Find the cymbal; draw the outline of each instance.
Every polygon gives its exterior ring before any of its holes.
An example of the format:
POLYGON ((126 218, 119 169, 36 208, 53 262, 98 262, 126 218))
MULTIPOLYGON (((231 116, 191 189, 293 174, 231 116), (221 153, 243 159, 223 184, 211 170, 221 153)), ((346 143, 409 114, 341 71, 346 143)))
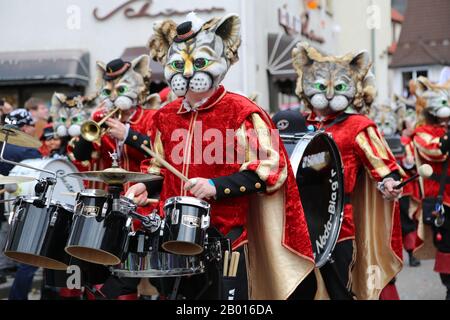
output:
POLYGON ((15 145, 24 147, 37 148, 41 147, 42 144, 43 143, 34 137, 27 134, 21 131, 14 126, 10 125, 4 125, 0 127, 0 142, 4 142, 7 135, 8 137, 7 143, 15 145))
POLYGON ((6 176, 0 175, 0 184, 16 184, 20 183, 29 182, 36 180, 37 179, 33 177, 19 176, 6 176))
POLYGON ((130 172, 121 168, 116 167, 112 167, 101 171, 87 171, 83 172, 71 173, 67 174, 66 176, 74 177, 80 179, 89 181, 102 182, 111 185, 123 184, 129 182, 146 182, 151 181, 162 180, 161 176, 154 175, 136 172, 130 172))

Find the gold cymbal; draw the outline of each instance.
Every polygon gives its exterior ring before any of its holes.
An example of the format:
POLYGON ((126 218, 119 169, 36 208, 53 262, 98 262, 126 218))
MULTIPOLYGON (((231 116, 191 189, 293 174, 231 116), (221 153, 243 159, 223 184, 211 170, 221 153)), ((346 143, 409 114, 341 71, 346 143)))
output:
POLYGON ((0 175, 0 184, 16 184, 20 183, 29 182, 36 180, 37 179, 33 177, 19 176, 6 176, 0 175))
POLYGON ((41 147, 42 144, 43 143, 34 137, 27 134, 21 131, 14 126, 10 125, 0 126, 0 142, 4 142, 7 135, 8 137, 7 143, 10 144, 24 147, 37 148, 41 147))
POLYGON ((91 171, 72 173, 67 174, 67 176, 74 177, 80 179, 89 181, 102 182, 111 185, 123 184, 129 182, 146 182, 151 181, 162 180, 161 176, 154 175, 137 172, 130 172, 121 168, 116 167, 112 167, 101 171, 91 171))

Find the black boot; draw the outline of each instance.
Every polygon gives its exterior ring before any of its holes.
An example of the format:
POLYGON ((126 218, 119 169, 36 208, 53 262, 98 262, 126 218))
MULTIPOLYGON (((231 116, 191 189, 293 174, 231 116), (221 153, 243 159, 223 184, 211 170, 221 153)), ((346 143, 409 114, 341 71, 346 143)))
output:
POLYGON ((412 267, 417 267, 421 265, 421 263, 419 259, 415 258, 412 251, 408 251, 409 259, 409 266, 412 267))

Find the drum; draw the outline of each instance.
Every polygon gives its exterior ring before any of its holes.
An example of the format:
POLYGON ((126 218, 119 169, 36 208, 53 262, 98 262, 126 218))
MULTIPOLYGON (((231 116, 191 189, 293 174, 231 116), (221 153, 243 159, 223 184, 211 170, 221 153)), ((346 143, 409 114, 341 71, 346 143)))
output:
POLYGON ((121 206, 119 212, 112 211, 112 199, 104 190, 89 189, 81 192, 77 195, 74 213, 74 218, 70 234, 65 250, 70 255, 81 260, 97 264, 106 265, 116 265, 120 263, 125 254, 129 231, 131 230, 131 218, 126 215, 123 207, 134 206, 131 201, 124 198, 120 200, 121 206))
POLYGON ((11 219, 11 225, 8 236, 4 254, 8 257, 18 262, 39 267, 56 270, 67 270, 69 258, 64 250, 65 244, 68 240, 73 214, 73 207, 66 205, 57 203, 53 203, 47 208, 38 207, 34 205, 33 198, 18 198, 13 211, 11 219))
MULTIPOLYGON (((52 197, 51 199, 60 203, 65 203, 73 206, 75 203, 75 198, 72 194, 79 192, 84 188, 82 182, 78 179, 70 177, 65 177, 66 174, 71 173, 78 172, 77 168, 70 162, 64 159, 52 158, 46 159, 31 159, 22 161, 21 163, 38 168, 54 172, 57 174, 57 180, 52 197)), ((7 190, 10 188, 6 188, 7 191, 12 191, 12 193, 5 193, 5 199, 15 198, 18 196, 34 196, 34 187, 36 182, 19 183, 17 190, 7 190)), ((10 172, 9 176, 25 176, 34 177, 37 179, 49 177, 51 175, 47 173, 34 170, 19 166, 15 166, 10 172)), ((8 212, 12 211, 12 204, 9 208, 7 202, 5 205, 8 212)))
POLYGON ((165 215, 164 223, 162 227, 163 237, 162 248, 168 252, 179 255, 197 255, 203 252, 204 248, 204 242, 206 234, 206 230, 209 226, 209 218, 210 206, 207 202, 191 197, 173 197, 166 200, 163 208, 165 215))
POLYGON ((299 191, 307 223, 315 257, 316 266, 321 267, 327 262, 333 250, 339 235, 343 217, 344 199, 343 166, 339 151, 335 143, 327 133, 320 131, 309 133, 303 133, 292 135, 281 135, 284 144, 288 153, 299 191))
POLYGON ((112 274, 122 277, 154 278, 165 277, 173 277, 193 275, 203 273, 205 270, 202 255, 193 256, 177 255, 165 252, 160 247, 160 240, 159 233, 149 234, 142 232, 130 234, 129 244, 127 258, 118 265, 111 268, 112 274))

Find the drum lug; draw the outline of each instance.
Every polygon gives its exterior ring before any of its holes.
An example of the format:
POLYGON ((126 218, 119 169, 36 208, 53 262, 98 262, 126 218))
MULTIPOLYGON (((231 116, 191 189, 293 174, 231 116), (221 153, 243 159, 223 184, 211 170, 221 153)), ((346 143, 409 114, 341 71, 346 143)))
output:
POLYGON ((58 214, 58 212, 56 209, 55 211, 52 215, 51 219, 50 220, 50 226, 54 226, 56 222, 58 214))
POLYGON ((103 205, 101 213, 101 217, 104 218, 106 215, 108 211, 108 205, 107 200, 103 205))
POLYGON ((204 216, 202 216, 201 221, 201 229, 205 229, 209 228, 210 224, 210 216, 208 215, 204 216))
POLYGON ((171 223, 175 225, 178 224, 179 220, 179 209, 173 209, 171 216, 171 223))

